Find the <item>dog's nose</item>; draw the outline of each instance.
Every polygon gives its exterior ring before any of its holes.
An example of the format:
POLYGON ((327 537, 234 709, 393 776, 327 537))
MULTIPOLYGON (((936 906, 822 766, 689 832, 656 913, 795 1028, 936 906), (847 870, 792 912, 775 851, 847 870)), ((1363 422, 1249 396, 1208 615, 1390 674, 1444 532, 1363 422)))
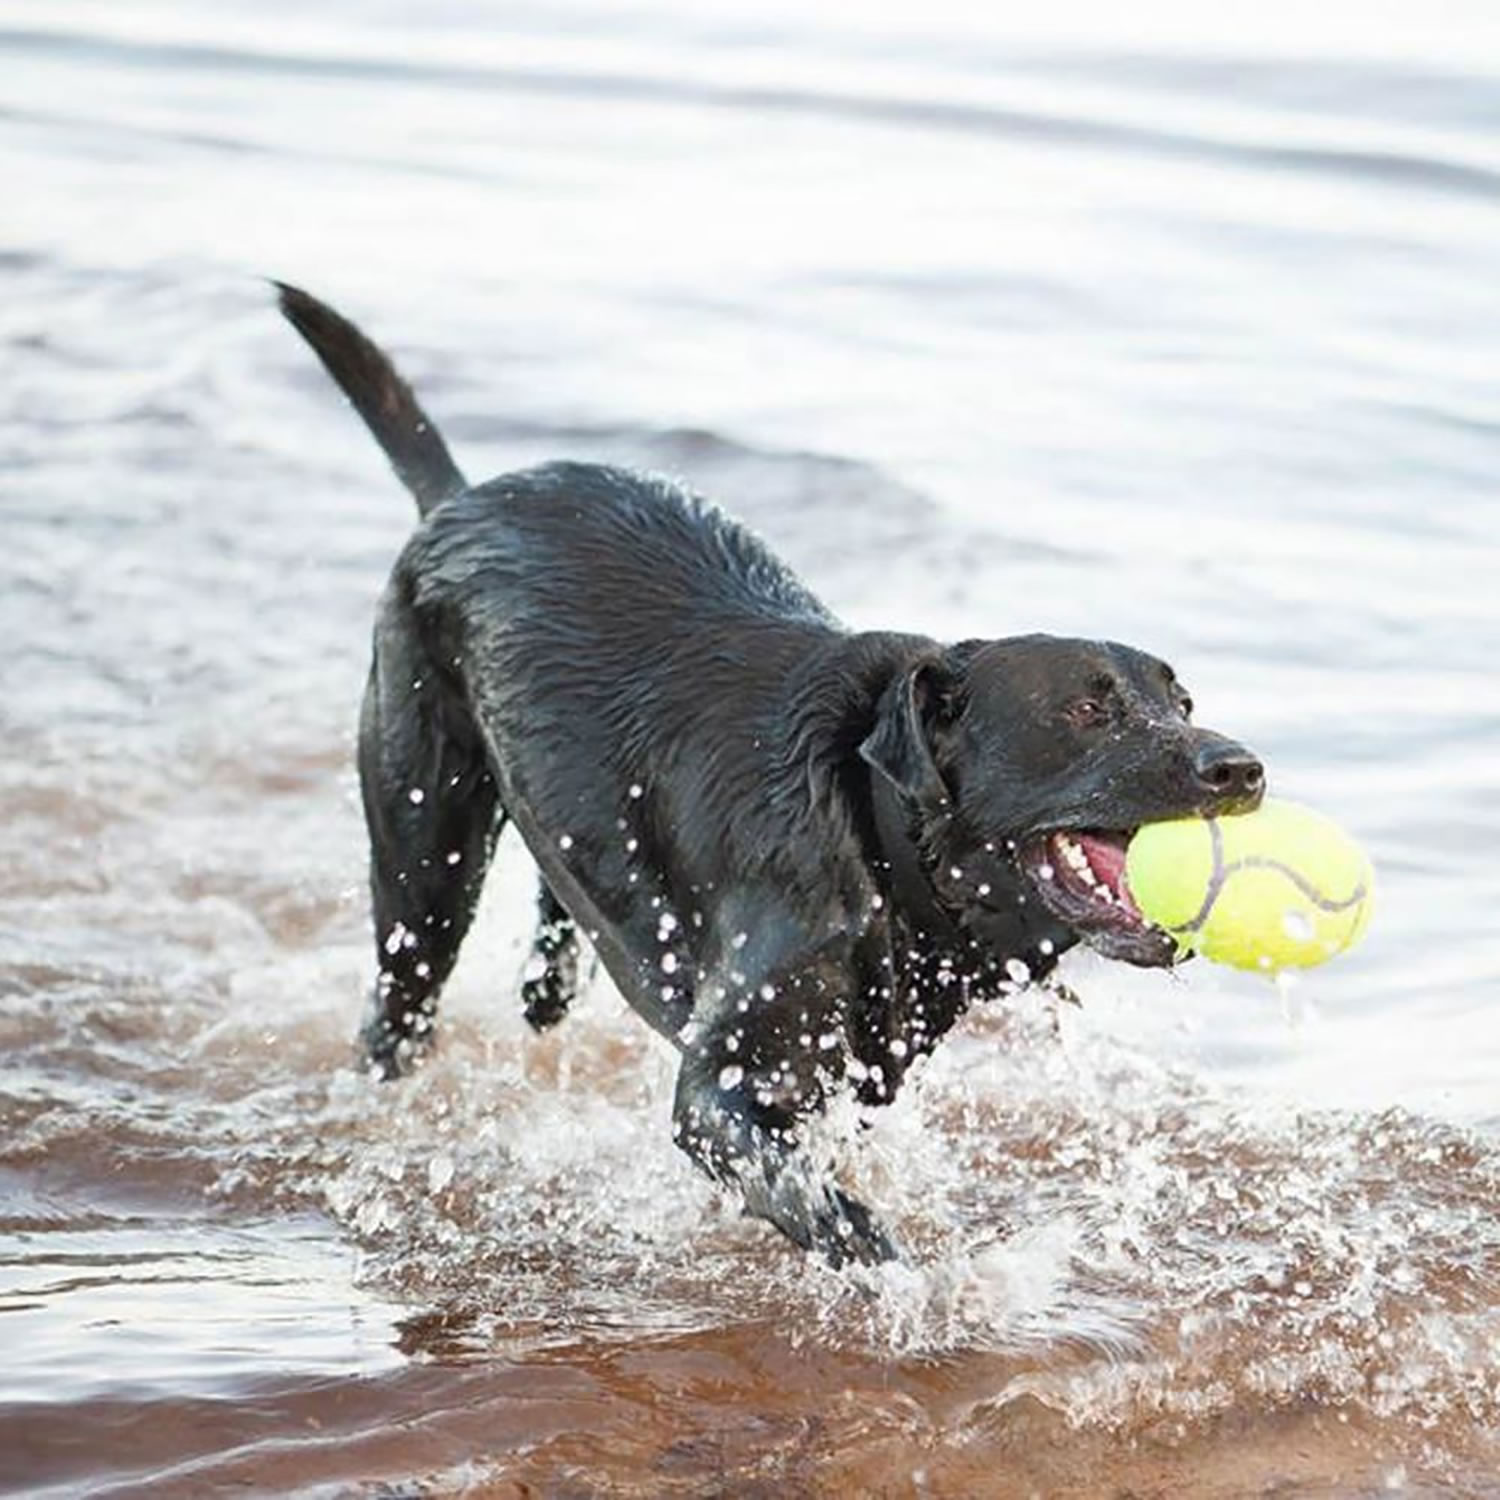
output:
POLYGON ((1195 774, 1202 788, 1211 795, 1215 812, 1248 811, 1257 806, 1264 792, 1264 768, 1258 758, 1246 748, 1228 739, 1213 737, 1203 742, 1195 753, 1193 764, 1195 774))

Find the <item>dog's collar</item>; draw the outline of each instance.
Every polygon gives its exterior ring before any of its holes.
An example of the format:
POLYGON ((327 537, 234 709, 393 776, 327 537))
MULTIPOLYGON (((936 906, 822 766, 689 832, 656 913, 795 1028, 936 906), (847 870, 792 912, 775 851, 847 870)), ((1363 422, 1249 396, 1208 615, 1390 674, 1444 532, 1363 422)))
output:
MULTIPOLYGON (((888 868, 890 893, 893 902, 910 926, 946 946, 958 949, 968 947, 968 940, 955 917, 941 904, 932 877, 913 832, 913 808, 883 774, 873 768, 870 775, 874 819, 882 856, 888 868)), ((951 809, 940 816, 952 817, 951 809)))

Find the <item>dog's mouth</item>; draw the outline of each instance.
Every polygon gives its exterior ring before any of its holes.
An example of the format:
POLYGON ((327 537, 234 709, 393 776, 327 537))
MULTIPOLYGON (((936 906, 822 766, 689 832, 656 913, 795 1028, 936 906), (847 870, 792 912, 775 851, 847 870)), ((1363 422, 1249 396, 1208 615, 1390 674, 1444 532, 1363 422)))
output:
POLYGON ((1111 958, 1149 967, 1170 965, 1178 955, 1178 946, 1169 933, 1149 922, 1134 903, 1125 877, 1126 849, 1135 830, 1068 829, 1045 832, 1023 843, 1017 859, 1048 910, 1094 948, 1111 958))

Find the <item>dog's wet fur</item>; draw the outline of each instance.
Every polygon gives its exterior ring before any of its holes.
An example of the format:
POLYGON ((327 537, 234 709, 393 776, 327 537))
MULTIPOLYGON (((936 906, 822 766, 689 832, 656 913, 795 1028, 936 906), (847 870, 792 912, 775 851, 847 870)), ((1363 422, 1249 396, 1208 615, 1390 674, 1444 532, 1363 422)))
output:
POLYGON ((406 1071, 430 1042, 439 990, 453 968, 503 824, 513 821, 540 869, 539 926, 521 999, 538 1030, 562 1020, 576 986, 581 930, 630 1005, 681 1053, 672 1124, 677 1142, 706 1172, 741 1191, 748 1209, 836 1265, 893 1258, 896 1246, 873 1213, 836 1186, 799 1146, 799 1125, 840 1087, 882 1103, 970 1004, 1048 975, 1062 952, 1082 941, 1139 966, 1173 963, 1176 944, 1137 913, 1121 876, 1124 842, 1144 821, 1253 808, 1263 792, 1260 762, 1238 743, 1190 724, 1188 697, 1165 662, 1122 644, 1034 635, 947 645, 916 634, 846 631, 755 536, 702 499, 665 480, 599 464, 556 462, 470 486, 391 361, 351 323, 305 292, 280 285, 281 306, 373 432, 422 512, 380 604, 359 735, 359 768, 369 834, 378 982, 363 1042, 370 1064, 387 1077, 406 1071))

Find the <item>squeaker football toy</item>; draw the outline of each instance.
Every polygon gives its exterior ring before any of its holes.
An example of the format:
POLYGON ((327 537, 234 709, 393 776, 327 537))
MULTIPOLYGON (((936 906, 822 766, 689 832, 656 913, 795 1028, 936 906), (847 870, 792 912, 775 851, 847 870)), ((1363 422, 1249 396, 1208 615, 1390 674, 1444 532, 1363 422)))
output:
POLYGON ((1369 921, 1374 881, 1367 855, 1330 819, 1297 803, 1268 799, 1254 812, 1232 816, 1187 818, 1143 825, 1131 840, 1126 855, 1125 880, 1132 898, 1146 918, 1172 935, 1181 948, 1238 968, 1273 974, 1283 969, 1318 965, 1354 945, 1369 921))

